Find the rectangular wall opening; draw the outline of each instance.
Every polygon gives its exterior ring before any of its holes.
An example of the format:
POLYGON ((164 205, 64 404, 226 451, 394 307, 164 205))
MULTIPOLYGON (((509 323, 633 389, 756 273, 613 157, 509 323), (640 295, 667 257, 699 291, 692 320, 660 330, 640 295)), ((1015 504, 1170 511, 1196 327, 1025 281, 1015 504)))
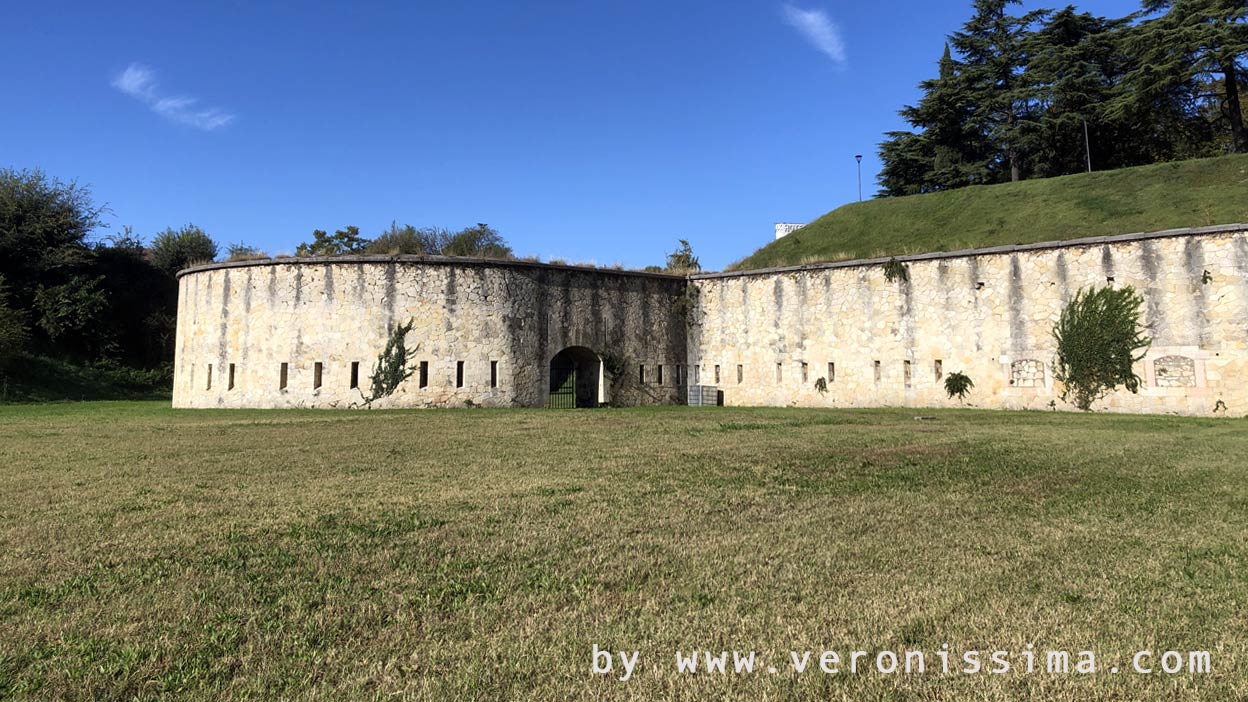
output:
POLYGON ((646 382, 646 378, 645 365, 640 363, 639 368, 639 383, 644 385, 646 382))
POLYGON ((693 369, 694 376, 693 377, 693 384, 696 385, 700 384, 700 364, 694 366, 693 369))
POLYGON ((942 360, 938 359, 934 361, 934 375, 936 382, 940 382, 943 377, 943 364, 942 360))
POLYGON ((206 390, 212 390, 213 364, 207 364, 207 371, 206 390))
POLYGON ((776 365, 775 379, 777 384, 781 383, 783 379, 783 364, 778 362, 776 365))
POLYGON ((350 389, 356 389, 359 387, 359 361, 351 362, 350 389))
POLYGON ((323 373, 323 362, 315 362, 314 366, 313 381, 313 389, 318 389, 322 387, 323 373))
POLYGON ((737 383, 740 384, 743 382, 743 365, 739 364, 737 366, 737 383))
POLYGON ((910 388, 912 379, 912 362, 909 360, 903 360, 903 374, 904 384, 906 388, 910 388))
POLYGON ((804 361, 801 364, 801 379, 802 383, 806 383, 808 380, 808 373, 809 375, 808 367, 808 363, 804 361))
POLYGON ((231 362, 228 366, 228 373, 227 390, 233 390, 235 387, 235 364, 231 362))
POLYGON ((721 366, 717 364, 714 367, 714 382, 717 386, 721 384, 721 366))
POLYGON ((288 386, 288 363, 284 362, 280 364, 279 375, 279 390, 286 390, 288 386))
POLYGON ((835 362, 828 362, 827 367, 827 382, 831 383, 835 381, 835 362))
POLYGON ((495 389, 498 385, 498 361, 490 361, 490 387, 495 389))
POLYGON ((658 364, 656 374, 656 381, 658 385, 662 385, 664 381, 664 368, 662 364, 658 364))
POLYGON ((428 361, 421 361, 419 365, 418 384, 420 388, 426 388, 428 385, 429 370, 428 361))
POLYGON ((873 361, 874 381, 878 384, 881 380, 881 362, 878 360, 873 361))
POLYGON ((456 366, 456 377, 455 386, 458 388, 462 388, 464 384, 464 361, 457 361, 456 366))

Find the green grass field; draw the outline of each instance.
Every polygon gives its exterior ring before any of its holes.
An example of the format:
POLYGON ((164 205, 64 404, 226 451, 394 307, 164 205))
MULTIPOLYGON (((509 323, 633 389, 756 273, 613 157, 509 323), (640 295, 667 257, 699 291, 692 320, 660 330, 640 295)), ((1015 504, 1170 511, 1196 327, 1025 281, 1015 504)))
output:
POLYGON ((946 192, 896 198, 884 198, 846 205, 828 213, 798 231, 765 246, 732 267, 740 270, 826 261, 944 251, 1210 225, 1248 222, 1248 154, 1222 157, 1170 163, 998 185, 969 187, 946 192))
POLYGON ((159 402, 0 406, 0 700, 319 699, 1044 700, 1244 699, 1248 683, 1248 421, 1044 413, 940 411, 919 422, 913 410, 696 409, 353 412, 171 411, 159 402), (946 642, 956 658, 962 650, 1094 650, 1096 674, 902 675, 792 672, 788 651, 918 650, 934 653, 946 642), (675 650, 756 650, 761 669, 753 675, 677 674, 675 650), (1213 674, 1131 675, 1128 657, 1138 650, 1210 650, 1213 674), (590 673, 592 645, 642 653, 631 681, 590 673))

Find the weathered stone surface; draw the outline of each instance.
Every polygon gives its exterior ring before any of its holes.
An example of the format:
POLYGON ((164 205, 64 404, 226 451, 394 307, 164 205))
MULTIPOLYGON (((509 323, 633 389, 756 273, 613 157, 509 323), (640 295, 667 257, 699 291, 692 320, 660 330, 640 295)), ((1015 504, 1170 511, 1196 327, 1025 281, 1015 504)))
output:
POLYGON ((1248 235, 1239 226, 903 257, 908 278, 887 281, 881 259, 685 278, 516 262, 375 257, 248 262, 195 268, 181 275, 173 403, 178 407, 349 407, 362 399, 349 385, 352 363, 363 387, 393 325, 415 320, 409 342, 427 368, 428 384, 420 388, 416 375, 378 407, 487 406, 543 406, 549 391, 550 360, 565 347, 590 348, 619 372, 603 395, 612 404, 681 403, 689 379, 719 387, 729 405, 870 406, 957 406, 943 391, 943 375, 960 370, 976 383, 967 405, 1011 409, 1065 407, 1052 374, 1052 328, 1065 302, 1082 287, 1130 284, 1145 297, 1144 314, 1155 343, 1136 368, 1144 383, 1139 393, 1115 392, 1095 407, 1112 411, 1210 414, 1221 400, 1232 414, 1248 413, 1248 235), (464 362, 464 384, 456 387, 458 362, 464 362), (287 364, 287 387, 280 388, 281 364, 287 364), (321 386, 313 388, 317 362, 321 364, 321 386))
POLYGON ((1144 314, 1155 342, 1136 369, 1144 383, 1138 395, 1119 390, 1094 407, 1113 411, 1209 414, 1222 399, 1232 414, 1248 412, 1248 237, 1241 227, 1142 235, 904 258, 909 280, 886 281, 881 260, 695 277, 697 312, 689 329, 690 365, 735 370, 721 374, 725 402, 730 405, 867 406, 958 406, 944 394, 942 375, 961 370, 976 383, 967 405, 1013 409, 1065 407, 1051 372, 1055 348, 1051 331, 1066 301, 1082 287, 1130 284, 1145 297, 1144 314), (799 379, 803 364, 813 371, 807 382, 799 379), (826 378, 826 393, 815 388, 819 376, 826 378), (823 370, 835 363, 835 377, 823 370))
MULTIPOLYGON (((375 407, 487 406, 540 406, 546 403, 551 359, 564 348, 578 346, 620 358, 630 370, 643 363, 651 367, 683 365, 686 352, 684 322, 672 312, 686 296, 684 278, 503 262, 429 260, 414 261, 379 259, 284 260, 190 270, 181 276, 174 384, 175 407, 348 407, 362 402, 362 393, 349 385, 354 363, 360 388, 366 391, 372 368, 394 325, 415 321, 407 344, 416 350, 415 364, 427 363, 427 386, 420 387, 418 370, 393 396, 376 403, 375 407), (460 361, 464 363, 462 388, 455 385, 460 361), (321 386, 314 388, 316 363, 321 363, 321 386), (287 387, 280 388, 282 364, 287 364, 287 387), (230 365, 234 365, 234 388, 229 387, 230 365)), ((604 400, 625 405, 678 402, 684 393, 670 372, 664 385, 636 382, 636 374, 623 371, 615 382, 606 374, 604 400)))

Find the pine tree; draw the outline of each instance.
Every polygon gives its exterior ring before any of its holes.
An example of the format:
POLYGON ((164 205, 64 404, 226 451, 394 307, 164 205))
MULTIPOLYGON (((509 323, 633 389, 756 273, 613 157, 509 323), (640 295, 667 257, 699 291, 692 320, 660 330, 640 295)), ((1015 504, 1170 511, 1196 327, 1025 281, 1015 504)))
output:
POLYGON ((1032 111, 1035 121, 1026 125, 1023 138, 1033 176, 1044 177, 1080 172, 1088 168, 1089 159, 1101 169, 1146 163, 1127 151, 1115 148, 1122 131, 1120 122, 1112 120, 1104 114, 1103 105, 1112 98, 1114 87, 1128 68, 1120 52, 1116 33, 1128 22, 1124 19, 1108 19, 1076 11, 1072 5, 1054 13, 1028 40, 1028 63, 1021 77, 1025 89, 1036 103, 1032 111), (1093 153, 1088 154, 1084 148, 1089 144, 1093 153))
POLYGON ((974 108, 958 65, 947 43, 939 65, 939 76, 919 84, 925 94, 916 106, 905 106, 899 113, 913 126, 922 130, 920 134, 908 131, 888 133, 879 150, 884 166, 879 180, 882 186, 881 195, 906 195, 952 189, 969 185, 990 182, 991 174, 990 164, 992 148, 985 135, 976 129, 972 120, 974 108))
POLYGON ((1146 14, 1165 13, 1141 23, 1134 33, 1132 47, 1139 55, 1142 64, 1128 78, 1129 87, 1146 92, 1179 86, 1195 87, 1203 77, 1218 76, 1221 84, 1220 96, 1202 95, 1203 99, 1219 99, 1219 116, 1230 130, 1232 152, 1248 152, 1248 135, 1245 131, 1241 93, 1248 70, 1243 65, 1248 56, 1248 0, 1144 0, 1143 9, 1146 14))
POLYGON ((1021 4, 1021 0, 974 0, 975 15, 949 39, 962 59, 962 73, 973 105, 972 125, 987 136, 996 147, 1003 167, 1008 168, 1010 181, 1022 179, 1026 127, 1024 123, 1031 119, 1032 98, 1020 77, 1026 65, 1031 27, 1049 14, 1047 10, 1032 11, 1017 17, 1007 14, 1008 5, 1021 4))

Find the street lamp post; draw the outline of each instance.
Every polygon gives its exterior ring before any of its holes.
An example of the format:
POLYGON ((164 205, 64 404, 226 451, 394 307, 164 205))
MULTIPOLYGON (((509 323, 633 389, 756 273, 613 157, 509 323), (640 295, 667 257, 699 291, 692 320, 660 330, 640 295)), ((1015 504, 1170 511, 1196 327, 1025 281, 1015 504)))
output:
POLYGON ((861 167, 861 162, 863 157, 860 153, 855 156, 857 164, 858 193, 858 201, 861 202, 862 200, 861 167))

